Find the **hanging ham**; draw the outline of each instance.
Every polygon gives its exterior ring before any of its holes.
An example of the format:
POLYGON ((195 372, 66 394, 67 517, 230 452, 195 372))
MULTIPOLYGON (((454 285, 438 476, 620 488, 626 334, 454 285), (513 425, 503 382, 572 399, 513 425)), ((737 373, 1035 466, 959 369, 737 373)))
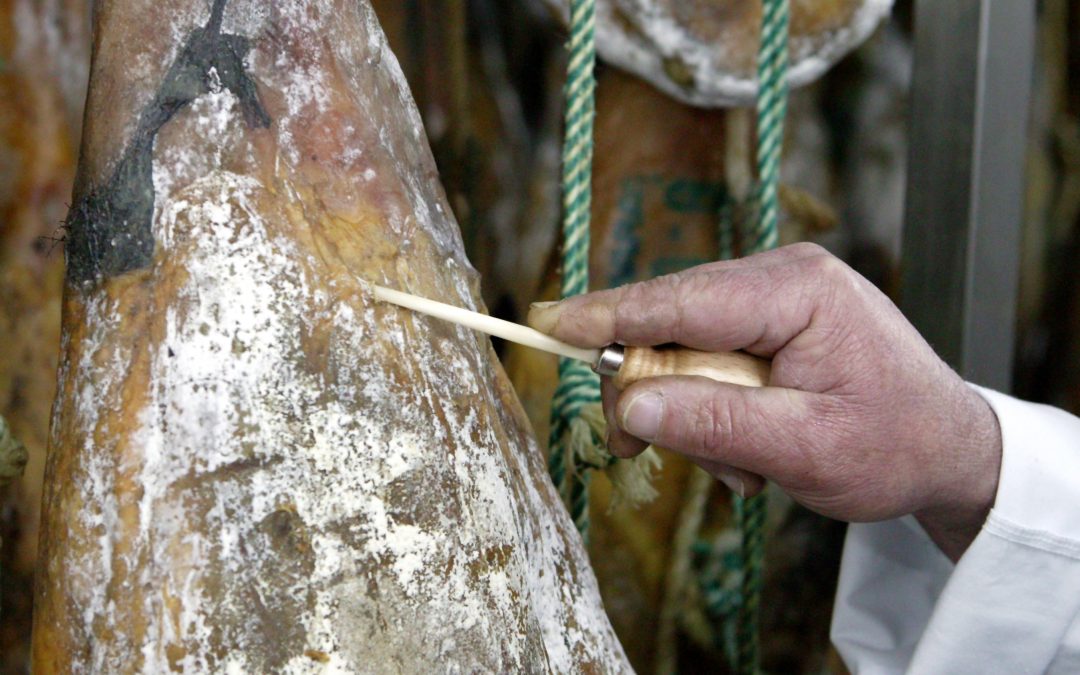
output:
POLYGON ((605 615, 579 537, 559 503, 527 421, 485 337, 393 307, 374 305, 364 283, 372 281, 464 306, 478 306, 477 277, 466 260, 411 98, 367 0, 107 1, 97 5, 88 111, 68 233, 61 369, 49 453, 34 641, 34 672, 324 672, 623 672, 629 667, 605 615))

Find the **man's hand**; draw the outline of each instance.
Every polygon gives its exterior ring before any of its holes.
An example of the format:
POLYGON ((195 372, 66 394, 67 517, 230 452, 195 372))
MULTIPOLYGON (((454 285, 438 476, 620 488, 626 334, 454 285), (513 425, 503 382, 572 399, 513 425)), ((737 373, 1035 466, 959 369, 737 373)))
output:
POLYGON ((757 474, 772 480, 803 505, 826 516, 849 521, 877 521, 914 513, 938 546, 955 561, 979 531, 994 500, 1001 459, 1001 437, 996 418, 986 402, 951 370, 881 292, 835 257, 816 245, 800 244, 739 260, 706 265, 678 274, 534 308, 528 320, 538 329, 578 346, 677 344, 706 351, 742 350, 773 360, 770 387, 751 389, 693 377, 667 377, 640 381, 619 394, 605 381, 605 404, 612 452, 624 458, 642 452, 646 441, 685 455, 747 496, 762 489, 757 474))

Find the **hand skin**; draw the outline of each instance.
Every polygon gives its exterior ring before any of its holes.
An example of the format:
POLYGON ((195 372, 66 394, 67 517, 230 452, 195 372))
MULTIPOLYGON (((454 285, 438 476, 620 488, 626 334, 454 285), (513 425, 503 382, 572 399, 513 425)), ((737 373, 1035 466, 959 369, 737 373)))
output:
POLYGON ((995 499, 1001 459, 1001 432, 991 407, 936 355, 900 311, 874 286, 818 245, 798 244, 742 259, 711 264, 645 282, 533 307, 528 321, 536 328, 577 346, 678 344, 706 351, 742 350, 773 360, 769 387, 746 388, 697 377, 665 377, 639 381, 620 393, 605 379, 604 396, 611 452, 622 457, 635 456, 651 443, 685 455, 746 497, 762 490, 762 476, 774 482, 804 506, 828 517, 853 522, 881 521, 913 513, 934 542, 950 558, 957 561, 980 530, 995 499))

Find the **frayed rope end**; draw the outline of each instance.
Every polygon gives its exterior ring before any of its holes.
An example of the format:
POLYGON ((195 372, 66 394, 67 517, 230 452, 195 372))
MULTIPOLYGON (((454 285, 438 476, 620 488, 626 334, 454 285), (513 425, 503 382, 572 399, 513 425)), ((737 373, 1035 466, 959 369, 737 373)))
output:
POLYGON ((583 405, 577 416, 569 422, 569 437, 566 451, 575 461, 567 463, 572 467, 584 467, 603 470, 612 484, 613 490, 610 510, 625 506, 637 508, 653 501, 659 495, 653 484, 654 473, 662 467, 662 460, 652 447, 633 459, 619 459, 609 453, 602 440, 606 437, 606 422, 599 402, 583 405))

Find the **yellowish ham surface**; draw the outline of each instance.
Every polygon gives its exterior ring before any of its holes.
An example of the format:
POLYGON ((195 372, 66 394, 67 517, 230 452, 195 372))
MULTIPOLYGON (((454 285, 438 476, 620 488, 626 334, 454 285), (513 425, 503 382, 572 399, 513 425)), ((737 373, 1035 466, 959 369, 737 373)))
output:
POLYGON ((477 277, 466 259, 403 77, 366 0, 247 1, 103 0, 97 8, 88 114, 69 227, 61 376, 50 445, 34 640, 35 672, 596 672, 625 672, 629 667, 605 615, 579 537, 559 503, 527 421, 485 337, 391 307, 373 305, 364 283, 368 280, 466 306, 478 306, 477 277))

